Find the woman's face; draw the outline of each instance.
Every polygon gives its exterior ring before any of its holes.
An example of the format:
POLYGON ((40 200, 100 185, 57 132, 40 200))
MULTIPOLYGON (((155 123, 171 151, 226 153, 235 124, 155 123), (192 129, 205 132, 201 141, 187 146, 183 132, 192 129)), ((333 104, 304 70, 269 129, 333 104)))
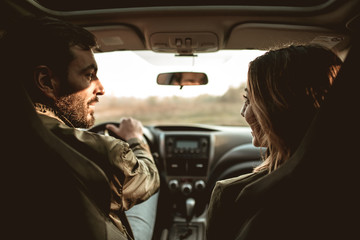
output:
POLYGON ((241 114, 245 119, 249 125, 252 131, 251 133, 253 137, 252 142, 254 146, 259 147, 264 147, 263 144, 263 138, 264 134, 256 117, 253 111, 253 109, 250 100, 249 100, 247 88, 245 90, 246 94, 245 95, 244 94, 245 102, 241 110, 241 114))

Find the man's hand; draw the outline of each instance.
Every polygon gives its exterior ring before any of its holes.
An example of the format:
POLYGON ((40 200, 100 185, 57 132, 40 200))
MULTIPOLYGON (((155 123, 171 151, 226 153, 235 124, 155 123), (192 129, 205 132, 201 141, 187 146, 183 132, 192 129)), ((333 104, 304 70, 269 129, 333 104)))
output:
POLYGON ((143 126, 141 122, 137 120, 130 117, 128 118, 122 118, 121 117, 119 126, 116 126, 112 124, 105 125, 107 129, 113 132, 118 136, 126 141, 132 138, 135 138, 142 139, 143 135, 143 129, 142 131, 143 126))

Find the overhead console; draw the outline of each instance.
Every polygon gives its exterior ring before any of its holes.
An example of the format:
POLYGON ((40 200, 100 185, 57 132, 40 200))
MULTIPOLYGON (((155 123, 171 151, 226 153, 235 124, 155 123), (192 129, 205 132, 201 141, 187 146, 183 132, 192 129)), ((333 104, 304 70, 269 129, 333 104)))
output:
POLYGON ((218 38, 216 34, 211 32, 194 32, 186 33, 182 32, 178 33, 164 32, 152 34, 150 40, 151 49, 156 52, 172 52, 176 53, 180 55, 191 55, 195 53, 204 52, 213 52, 218 50, 219 48, 218 38))

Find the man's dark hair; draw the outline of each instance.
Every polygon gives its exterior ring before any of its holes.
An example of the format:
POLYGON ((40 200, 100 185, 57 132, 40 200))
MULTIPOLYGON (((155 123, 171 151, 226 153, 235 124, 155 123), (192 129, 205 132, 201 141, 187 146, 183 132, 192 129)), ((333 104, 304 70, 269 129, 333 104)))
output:
POLYGON ((97 46, 96 40, 94 35, 82 27, 57 19, 49 17, 26 17, 10 25, 1 37, 0 54, 2 73, 4 73, 7 80, 15 81, 22 80, 30 95, 37 95, 36 90, 32 81, 34 68, 40 65, 44 65, 50 68, 54 74, 62 79, 67 79, 69 63, 74 59, 70 47, 77 46, 85 50, 89 50, 97 46))

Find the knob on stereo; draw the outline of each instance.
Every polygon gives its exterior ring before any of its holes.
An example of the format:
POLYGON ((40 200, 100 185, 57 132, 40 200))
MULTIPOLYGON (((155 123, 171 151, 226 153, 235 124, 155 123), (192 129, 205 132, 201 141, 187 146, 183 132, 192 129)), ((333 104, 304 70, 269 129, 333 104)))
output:
POLYGON ((189 183, 183 183, 181 186, 181 192, 185 195, 189 195, 192 191, 192 185, 189 183))
POLYGON ((205 185, 206 186, 204 181, 203 180, 200 180, 196 181, 194 185, 195 189, 200 191, 205 189, 205 185))
POLYGON ((174 179, 172 181, 171 179, 168 183, 168 186, 170 190, 174 190, 172 191, 178 190, 179 186, 179 184, 178 180, 174 179))

